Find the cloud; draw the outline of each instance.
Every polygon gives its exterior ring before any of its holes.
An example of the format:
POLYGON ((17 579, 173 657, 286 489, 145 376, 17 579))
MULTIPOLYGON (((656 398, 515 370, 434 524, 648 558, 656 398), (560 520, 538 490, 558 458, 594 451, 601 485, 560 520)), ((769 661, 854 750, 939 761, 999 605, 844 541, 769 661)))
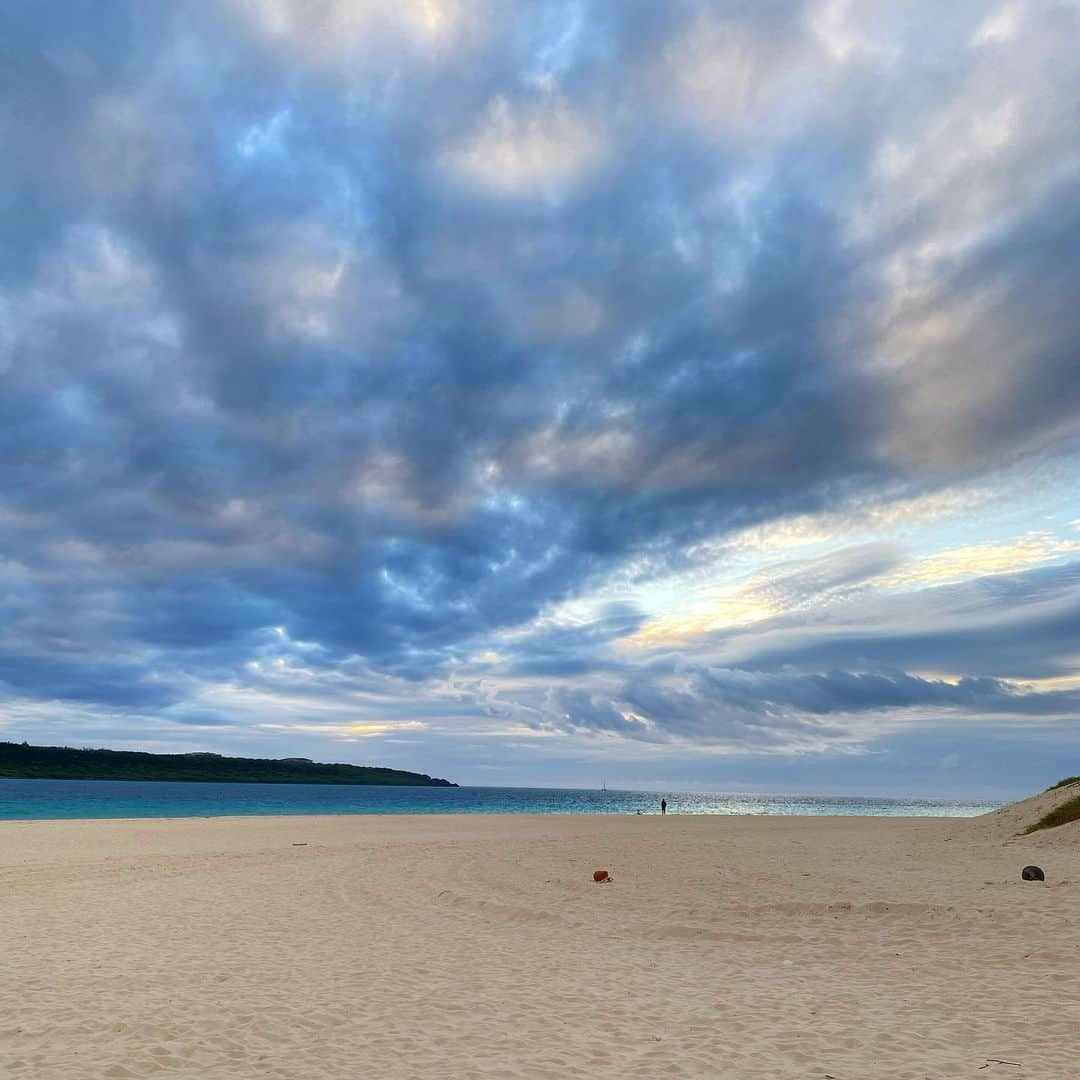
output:
POLYGON ((822 619, 811 621, 790 620, 754 627, 747 633, 711 643, 716 655, 738 663, 750 662, 768 668, 797 664, 801 669, 840 666, 879 667, 1000 677, 1023 680, 1061 677, 1075 670, 1075 658, 1080 639, 1080 564, 1075 563, 890 595, 865 595, 837 605, 822 619))
POLYGON ((1013 573, 1031 566, 1074 557, 1080 552, 1080 542, 1059 539, 1050 534, 1033 533, 1007 544, 991 544, 973 545, 941 551, 925 557, 894 575, 892 581, 902 584, 947 582, 985 575, 1013 573))
POLYGON ((403 43, 423 51, 436 53, 449 48, 465 33, 468 14, 479 21, 479 5, 462 3, 457 0, 409 0, 390 6, 367 0, 318 0, 314 4, 291 0, 227 0, 228 4, 260 35, 284 50, 298 52, 305 60, 322 65, 344 65, 362 56, 369 61, 387 58, 384 50, 403 43))
POLYGON ((625 642, 628 646, 660 648, 706 635, 790 615, 812 605, 819 607, 835 602, 902 563, 902 552, 897 544, 880 541, 844 549, 811 559, 790 561, 764 570, 699 600, 689 613, 677 612, 663 615, 647 624, 625 642))
POLYGON ((260 726, 268 730, 302 734, 306 733, 333 736, 346 741, 352 741, 365 738, 380 737, 395 733, 424 730, 427 725, 419 721, 388 722, 362 722, 336 725, 332 724, 286 723, 267 723, 260 726))
POLYGON ((555 731, 586 757, 592 732, 666 753, 670 740, 767 752, 866 749, 874 727, 837 720, 845 694, 895 714, 1012 717, 1020 682, 1075 673, 1074 540, 1043 489, 1069 492, 1077 462, 1075 110, 1075 7, 839 3, 495 6, 421 0, 396 5, 250 0, 154 7, 113 0, 55 18, 30 4, 6 7, 0 218, 9 241, 0 257, 0 666, 6 723, 63 725, 64 709, 122 740, 215 739, 344 737, 362 723, 373 744, 417 721, 433 747, 555 731))
POLYGON ((515 110, 504 97, 492 102, 478 127, 464 138, 460 145, 446 152, 445 160, 449 167, 467 181, 496 194, 526 196, 560 188, 581 177, 597 165, 605 153, 603 132, 595 129, 564 102, 545 100, 515 110))
POLYGON ((735 14, 724 5, 710 5, 667 40, 655 79, 672 98, 676 115, 714 136, 745 139, 756 129, 787 125, 793 114, 814 106, 822 79, 830 79, 830 67, 817 52, 815 37, 801 15, 798 4, 787 4, 735 14))

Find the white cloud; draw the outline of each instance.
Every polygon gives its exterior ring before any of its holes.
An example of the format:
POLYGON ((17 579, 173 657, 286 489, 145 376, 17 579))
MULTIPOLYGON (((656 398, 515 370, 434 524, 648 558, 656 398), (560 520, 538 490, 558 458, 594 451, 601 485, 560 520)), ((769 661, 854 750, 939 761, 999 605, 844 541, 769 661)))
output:
POLYGON ((350 67, 360 54, 380 65, 394 62, 393 44, 405 44, 431 57, 447 57, 470 36, 481 33, 485 21, 481 5, 463 0, 399 0, 391 5, 374 0, 221 0, 242 15, 256 31, 266 39, 312 63, 349 72, 350 67))
POLYGON ((1015 37, 1024 7, 1022 3, 1013 2, 1005 5, 988 16, 977 28, 971 42, 975 47, 1005 42, 1015 37))
POLYGON ((581 179, 604 160, 608 149, 605 135, 595 123, 561 99, 546 96, 539 101, 523 105, 512 105, 506 98, 495 98, 475 128, 442 156, 443 163, 466 182, 497 195, 508 196, 533 196, 549 192, 555 193, 581 179))

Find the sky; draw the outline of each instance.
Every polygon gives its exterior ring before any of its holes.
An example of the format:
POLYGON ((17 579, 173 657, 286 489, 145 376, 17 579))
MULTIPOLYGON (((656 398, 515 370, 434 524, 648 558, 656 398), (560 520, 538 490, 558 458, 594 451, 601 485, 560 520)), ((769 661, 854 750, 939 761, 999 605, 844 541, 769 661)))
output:
POLYGON ((6 0, 0 25, 0 738, 40 743, 379 763, 475 784, 1013 797, 1080 771, 1080 57, 1077 2, 632 0, 172 0, 6 0))

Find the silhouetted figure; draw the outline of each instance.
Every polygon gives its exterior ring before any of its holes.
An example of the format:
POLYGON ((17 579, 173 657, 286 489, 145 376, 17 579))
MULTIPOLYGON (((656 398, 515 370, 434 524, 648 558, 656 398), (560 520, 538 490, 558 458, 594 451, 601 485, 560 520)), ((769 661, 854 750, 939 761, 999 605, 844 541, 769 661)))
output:
POLYGON ((662 815, 666 815, 667 805, 666 799, 662 797, 661 804, 661 811, 662 815))

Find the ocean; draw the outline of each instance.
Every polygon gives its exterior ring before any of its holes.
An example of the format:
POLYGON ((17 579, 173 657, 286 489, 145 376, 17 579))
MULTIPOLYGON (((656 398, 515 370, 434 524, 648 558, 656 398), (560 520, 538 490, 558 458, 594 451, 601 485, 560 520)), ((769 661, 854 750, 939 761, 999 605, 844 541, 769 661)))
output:
POLYGON ((871 797, 580 790, 535 788, 464 787, 452 788, 121 781, 0 779, 0 820, 188 817, 250 815, 362 814, 610 814, 659 813, 661 796, 667 799, 669 813, 708 814, 906 816, 973 816, 996 808, 1001 803, 972 800, 926 799, 892 799, 871 797))

